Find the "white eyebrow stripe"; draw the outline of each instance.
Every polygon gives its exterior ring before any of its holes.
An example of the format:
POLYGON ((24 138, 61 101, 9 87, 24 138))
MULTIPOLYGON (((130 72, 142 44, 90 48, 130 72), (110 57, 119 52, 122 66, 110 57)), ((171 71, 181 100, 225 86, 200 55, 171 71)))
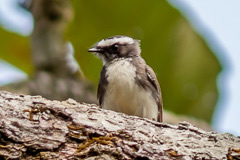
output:
POLYGON ((115 38, 102 40, 96 45, 104 47, 106 46, 110 46, 116 43, 121 44, 127 44, 125 43, 129 44, 133 44, 134 43, 134 39, 133 39, 129 37, 117 37, 115 38))

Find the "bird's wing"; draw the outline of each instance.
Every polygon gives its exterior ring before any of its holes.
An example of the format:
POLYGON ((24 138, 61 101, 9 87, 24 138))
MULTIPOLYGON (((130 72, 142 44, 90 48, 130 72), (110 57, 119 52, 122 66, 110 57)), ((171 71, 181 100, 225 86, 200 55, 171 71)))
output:
POLYGON ((98 97, 100 107, 102 108, 102 104, 104 95, 106 90, 106 86, 108 82, 107 83, 106 72, 106 68, 105 65, 102 69, 100 76, 99 84, 98 84, 97 99, 98 97))
POLYGON ((152 88, 150 89, 154 89, 156 93, 155 97, 158 107, 159 113, 158 117, 158 121, 161 122, 163 121, 163 109, 162 98, 160 86, 156 76, 153 70, 150 66, 146 65, 145 70, 147 77, 147 79, 153 87, 154 88, 150 87, 152 88))

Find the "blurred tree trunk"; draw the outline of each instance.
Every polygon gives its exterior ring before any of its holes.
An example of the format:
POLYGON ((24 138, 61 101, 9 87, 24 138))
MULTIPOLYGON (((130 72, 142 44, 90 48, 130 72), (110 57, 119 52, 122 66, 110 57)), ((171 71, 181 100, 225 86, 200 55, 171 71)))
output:
POLYGON ((96 103, 94 88, 87 80, 85 80, 79 66, 74 57, 74 50, 72 44, 65 39, 65 35, 67 28, 73 17, 73 10, 71 6, 70 0, 33 0, 28 8, 31 12, 34 18, 34 28, 31 39, 32 49, 32 57, 34 69, 34 72, 29 81, 15 85, 8 86, 8 90, 12 91, 11 87, 20 89, 22 93, 34 95, 41 95, 46 98, 51 99, 64 100, 71 98, 81 101, 92 103, 96 103))
POLYGON ((70 3, 70 0, 33 0, 30 10, 32 12, 34 19, 34 29, 32 35, 32 47, 33 63, 35 67, 35 72, 33 78, 29 84, 30 93, 33 95, 41 95, 50 99, 64 100, 70 97, 75 99, 79 101, 92 102, 90 103, 96 102, 95 97, 93 90, 90 85, 86 80, 83 80, 83 75, 77 63, 74 58, 74 52, 73 48, 70 43, 65 40, 65 34, 67 30, 68 25, 73 18, 73 10, 70 3))
POLYGON ((71 71, 71 66, 68 65, 69 63, 67 58, 68 54, 68 48, 66 46, 66 41, 64 36, 66 32, 68 24, 70 23, 73 18, 73 11, 69 0, 34 0, 30 9, 34 18, 34 29, 32 35, 32 47, 33 63, 35 67, 36 71, 42 70, 47 71, 59 76, 71 76, 73 71, 71 71))

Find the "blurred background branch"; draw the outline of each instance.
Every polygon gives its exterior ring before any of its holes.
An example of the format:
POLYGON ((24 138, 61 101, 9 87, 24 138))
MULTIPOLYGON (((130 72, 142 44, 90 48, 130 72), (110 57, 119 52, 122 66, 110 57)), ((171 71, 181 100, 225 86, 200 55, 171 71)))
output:
POLYGON ((23 7, 31 12, 34 18, 34 27, 31 38, 31 42, 33 66, 34 71, 28 81, 21 83, 6 86, 8 91, 16 88, 22 92, 33 95, 41 95, 49 99, 53 99, 64 100, 70 98, 70 97, 81 101, 92 103, 96 102, 94 87, 89 82, 85 80, 82 72, 74 57, 74 50, 71 42, 67 42, 65 37, 68 25, 73 20, 73 10, 69 0, 37 0, 31 1, 27 0, 20 3, 23 7))

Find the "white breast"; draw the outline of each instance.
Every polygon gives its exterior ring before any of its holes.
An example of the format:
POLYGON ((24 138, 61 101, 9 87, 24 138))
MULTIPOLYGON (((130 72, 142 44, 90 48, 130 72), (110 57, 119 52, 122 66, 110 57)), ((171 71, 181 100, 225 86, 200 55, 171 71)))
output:
POLYGON ((158 108, 156 103, 149 90, 146 90, 140 86, 135 82, 136 72, 136 68, 130 62, 131 59, 124 59, 115 62, 107 67, 106 75, 109 83, 108 83, 102 105, 103 108, 125 113, 130 115, 134 115, 151 119, 157 120, 158 108))

